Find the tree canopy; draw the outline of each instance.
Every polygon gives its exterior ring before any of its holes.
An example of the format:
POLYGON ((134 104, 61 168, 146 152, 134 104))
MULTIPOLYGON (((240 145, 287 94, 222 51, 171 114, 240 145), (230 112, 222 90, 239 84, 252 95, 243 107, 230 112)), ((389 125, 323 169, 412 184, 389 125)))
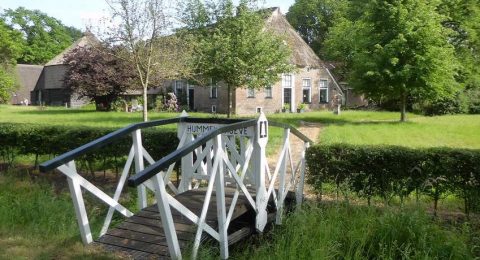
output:
POLYGON ((345 15, 347 4, 347 0, 297 0, 289 9, 286 17, 290 24, 294 27, 304 40, 315 52, 320 58, 326 58, 327 53, 325 52, 324 45, 324 41, 326 40, 329 30, 334 24, 338 16, 345 15))
MULTIPOLYGON (((272 85, 279 80, 281 74, 293 71, 294 67, 289 64, 290 50, 281 38, 265 28, 265 22, 262 12, 251 7, 256 4, 252 2, 241 1, 235 12, 232 1, 221 1, 214 10, 214 14, 207 17, 215 17, 215 21, 204 23, 211 26, 203 29, 204 34, 197 34, 198 39, 194 54, 194 58, 198 74, 205 79, 211 79, 216 82, 223 82, 227 85, 228 99, 228 116, 230 116, 231 96, 231 91, 239 87, 259 89, 272 85)), ((196 10, 205 10, 203 7, 196 10)), ((194 1, 198 5, 198 1, 194 1)), ((194 28, 197 30, 202 28, 194 28)))
POLYGON ((5 24, 4 20, 0 18, 0 103, 4 103, 8 101, 12 92, 15 90, 16 86, 14 72, 14 67, 16 63, 16 59, 20 56, 21 50, 21 46, 20 42, 21 37, 20 34, 12 30, 5 24))
POLYGON ((454 81, 458 67, 453 48, 448 39, 449 31, 442 26, 442 16, 436 12, 437 6, 433 3, 416 0, 370 0, 362 7, 363 14, 354 20, 348 17, 339 19, 337 24, 331 28, 326 44, 332 55, 345 62, 349 68, 348 81, 356 90, 375 100, 380 100, 385 98, 399 100, 402 121, 406 120, 405 114, 407 98, 430 100, 453 95, 458 84, 454 81))
POLYGON ((81 98, 85 97, 95 102, 97 110, 102 110, 109 111, 113 100, 128 89, 132 87, 137 80, 133 65, 116 57, 115 53, 123 50, 118 48, 114 49, 109 49, 99 46, 93 47, 80 47, 73 50, 65 56, 65 62, 67 65, 67 69, 64 80, 65 86, 71 91, 77 94, 81 98))
POLYGON ((20 42, 22 46, 21 50, 21 54, 17 59, 17 63, 36 64, 44 64, 60 53, 77 39, 81 37, 81 32, 76 28, 63 25, 60 21, 38 10, 30 10, 20 7, 14 10, 8 9, 3 12, 2 17, 10 29, 21 33, 22 37, 20 42))

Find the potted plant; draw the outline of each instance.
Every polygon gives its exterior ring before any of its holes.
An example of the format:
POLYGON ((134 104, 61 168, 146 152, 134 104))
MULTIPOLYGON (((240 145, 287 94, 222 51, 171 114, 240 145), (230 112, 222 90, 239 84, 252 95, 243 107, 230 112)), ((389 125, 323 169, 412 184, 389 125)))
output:
POLYGON ((297 108, 297 113, 301 113, 305 112, 306 104, 304 103, 300 103, 297 108))
POLYGON ((285 113, 286 112, 290 112, 290 107, 291 109, 290 104, 287 103, 286 105, 285 103, 282 109, 282 112, 285 113))

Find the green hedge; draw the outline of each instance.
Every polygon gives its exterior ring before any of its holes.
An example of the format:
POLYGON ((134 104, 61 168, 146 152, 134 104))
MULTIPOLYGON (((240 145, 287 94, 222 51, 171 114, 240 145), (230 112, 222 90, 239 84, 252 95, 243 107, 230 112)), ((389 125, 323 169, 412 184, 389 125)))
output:
POLYGON ((369 204, 372 197, 377 196, 382 198, 387 202, 396 195, 402 202, 405 197, 409 196, 415 191, 417 195, 422 194, 430 196, 434 202, 434 207, 436 211, 438 202, 445 194, 453 194, 463 199, 465 203, 465 210, 467 214, 472 210, 478 211, 480 207, 480 150, 442 148, 414 149, 396 146, 357 146, 339 144, 329 146, 319 145, 309 148, 306 155, 308 172, 307 181, 314 186, 317 192, 322 193, 322 183, 333 183, 339 188, 343 187, 354 192, 359 196, 367 199, 369 204))
MULTIPOLYGON (((50 126, 27 124, 0 123, 0 160, 11 164, 16 154, 27 155, 34 155, 37 161, 38 156, 45 155, 56 156, 71 150, 116 130, 118 129, 110 128, 76 127, 70 126, 50 126)), ((144 146, 154 159, 158 159, 175 150, 178 142, 175 131, 162 129, 147 129, 142 131, 143 143, 144 146)), ((90 163, 93 161, 100 161, 105 162, 115 158, 122 158, 127 155, 132 144, 132 139, 130 134, 102 148, 93 151, 80 158, 85 163, 90 163)))

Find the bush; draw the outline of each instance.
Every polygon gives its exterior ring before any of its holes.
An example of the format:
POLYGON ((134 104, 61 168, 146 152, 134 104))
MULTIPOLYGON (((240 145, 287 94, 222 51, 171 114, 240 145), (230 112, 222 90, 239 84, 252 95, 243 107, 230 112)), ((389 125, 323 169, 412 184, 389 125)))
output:
MULTIPOLYGON (((0 154, 3 158, 3 162, 14 162, 11 158, 17 154, 26 155, 35 155, 35 167, 37 164, 38 157, 42 155, 48 155, 55 156, 74 149, 114 131, 118 129, 108 128, 80 127, 62 126, 49 126, 26 124, 20 124, 2 123, 0 126, 0 154)), ((147 129, 142 131, 143 145, 153 158, 158 159, 175 150, 178 143, 175 131, 160 129, 147 129)), ((104 162, 113 158, 121 158, 127 155, 132 144, 131 136, 127 135, 117 140, 110 144, 89 153, 79 159, 90 163, 93 161, 102 161, 104 162)))
POLYGON ((322 183, 334 183, 337 187, 346 186, 350 190, 367 199, 369 203, 373 196, 382 197, 387 204, 395 196, 399 197, 401 201, 415 191, 422 193, 431 197, 434 202, 434 209, 436 210, 438 201, 447 193, 452 193, 463 199, 465 203, 465 211, 468 215, 470 210, 478 210, 480 203, 479 189, 480 188, 480 151, 476 150, 441 148, 416 149, 394 146, 357 146, 339 144, 328 146, 314 146, 308 149, 306 156, 307 160, 308 174, 307 179, 309 183, 313 185, 317 192, 322 193, 322 183))

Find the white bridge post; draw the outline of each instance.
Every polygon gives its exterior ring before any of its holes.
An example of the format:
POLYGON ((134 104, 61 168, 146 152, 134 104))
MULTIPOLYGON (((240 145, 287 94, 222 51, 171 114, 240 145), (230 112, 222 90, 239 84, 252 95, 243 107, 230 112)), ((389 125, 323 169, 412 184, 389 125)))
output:
POLYGON ((266 147, 268 140, 268 122, 263 112, 259 116, 257 123, 254 140, 253 163, 253 170, 255 182, 256 192, 256 205, 257 213, 255 225, 257 231, 262 232, 266 225, 268 216, 266 208, 268 203, 268 199, 267 194, 265 183, 265 176, 266 170, 265 168, 267 164, 265 159, 266 157, 266 147))
MULTIPOLYGON (((141 134, 141 130, 137 129, 132 133, 133 145, 134 149, 135 171, 137 173, 138 173, 144 169, 144 160, 142 140, 141 134)), ((138 207, 140 210, 146 207, 147 207, 147 201, 146 190, 145 185, 142 184, 137 187, 137 193, 138 197, 137 199, 138 207)))
MULTIPOLYGON (((193 172, 193 151, 187 155, 181 158, 181 179, 179 184, 177 184, 179 193, 181 193, 191 189, 191 185, 193 172)), ((184 145, 188 145, 194 138, 192 133, 188 133, 186 127, 187 123, 179 123, 177 130, 177 137, 180 141, 182 138, 186 138, 184 145)), ((188 117, 188 115, 184 109, 180 117, 188 117)))

